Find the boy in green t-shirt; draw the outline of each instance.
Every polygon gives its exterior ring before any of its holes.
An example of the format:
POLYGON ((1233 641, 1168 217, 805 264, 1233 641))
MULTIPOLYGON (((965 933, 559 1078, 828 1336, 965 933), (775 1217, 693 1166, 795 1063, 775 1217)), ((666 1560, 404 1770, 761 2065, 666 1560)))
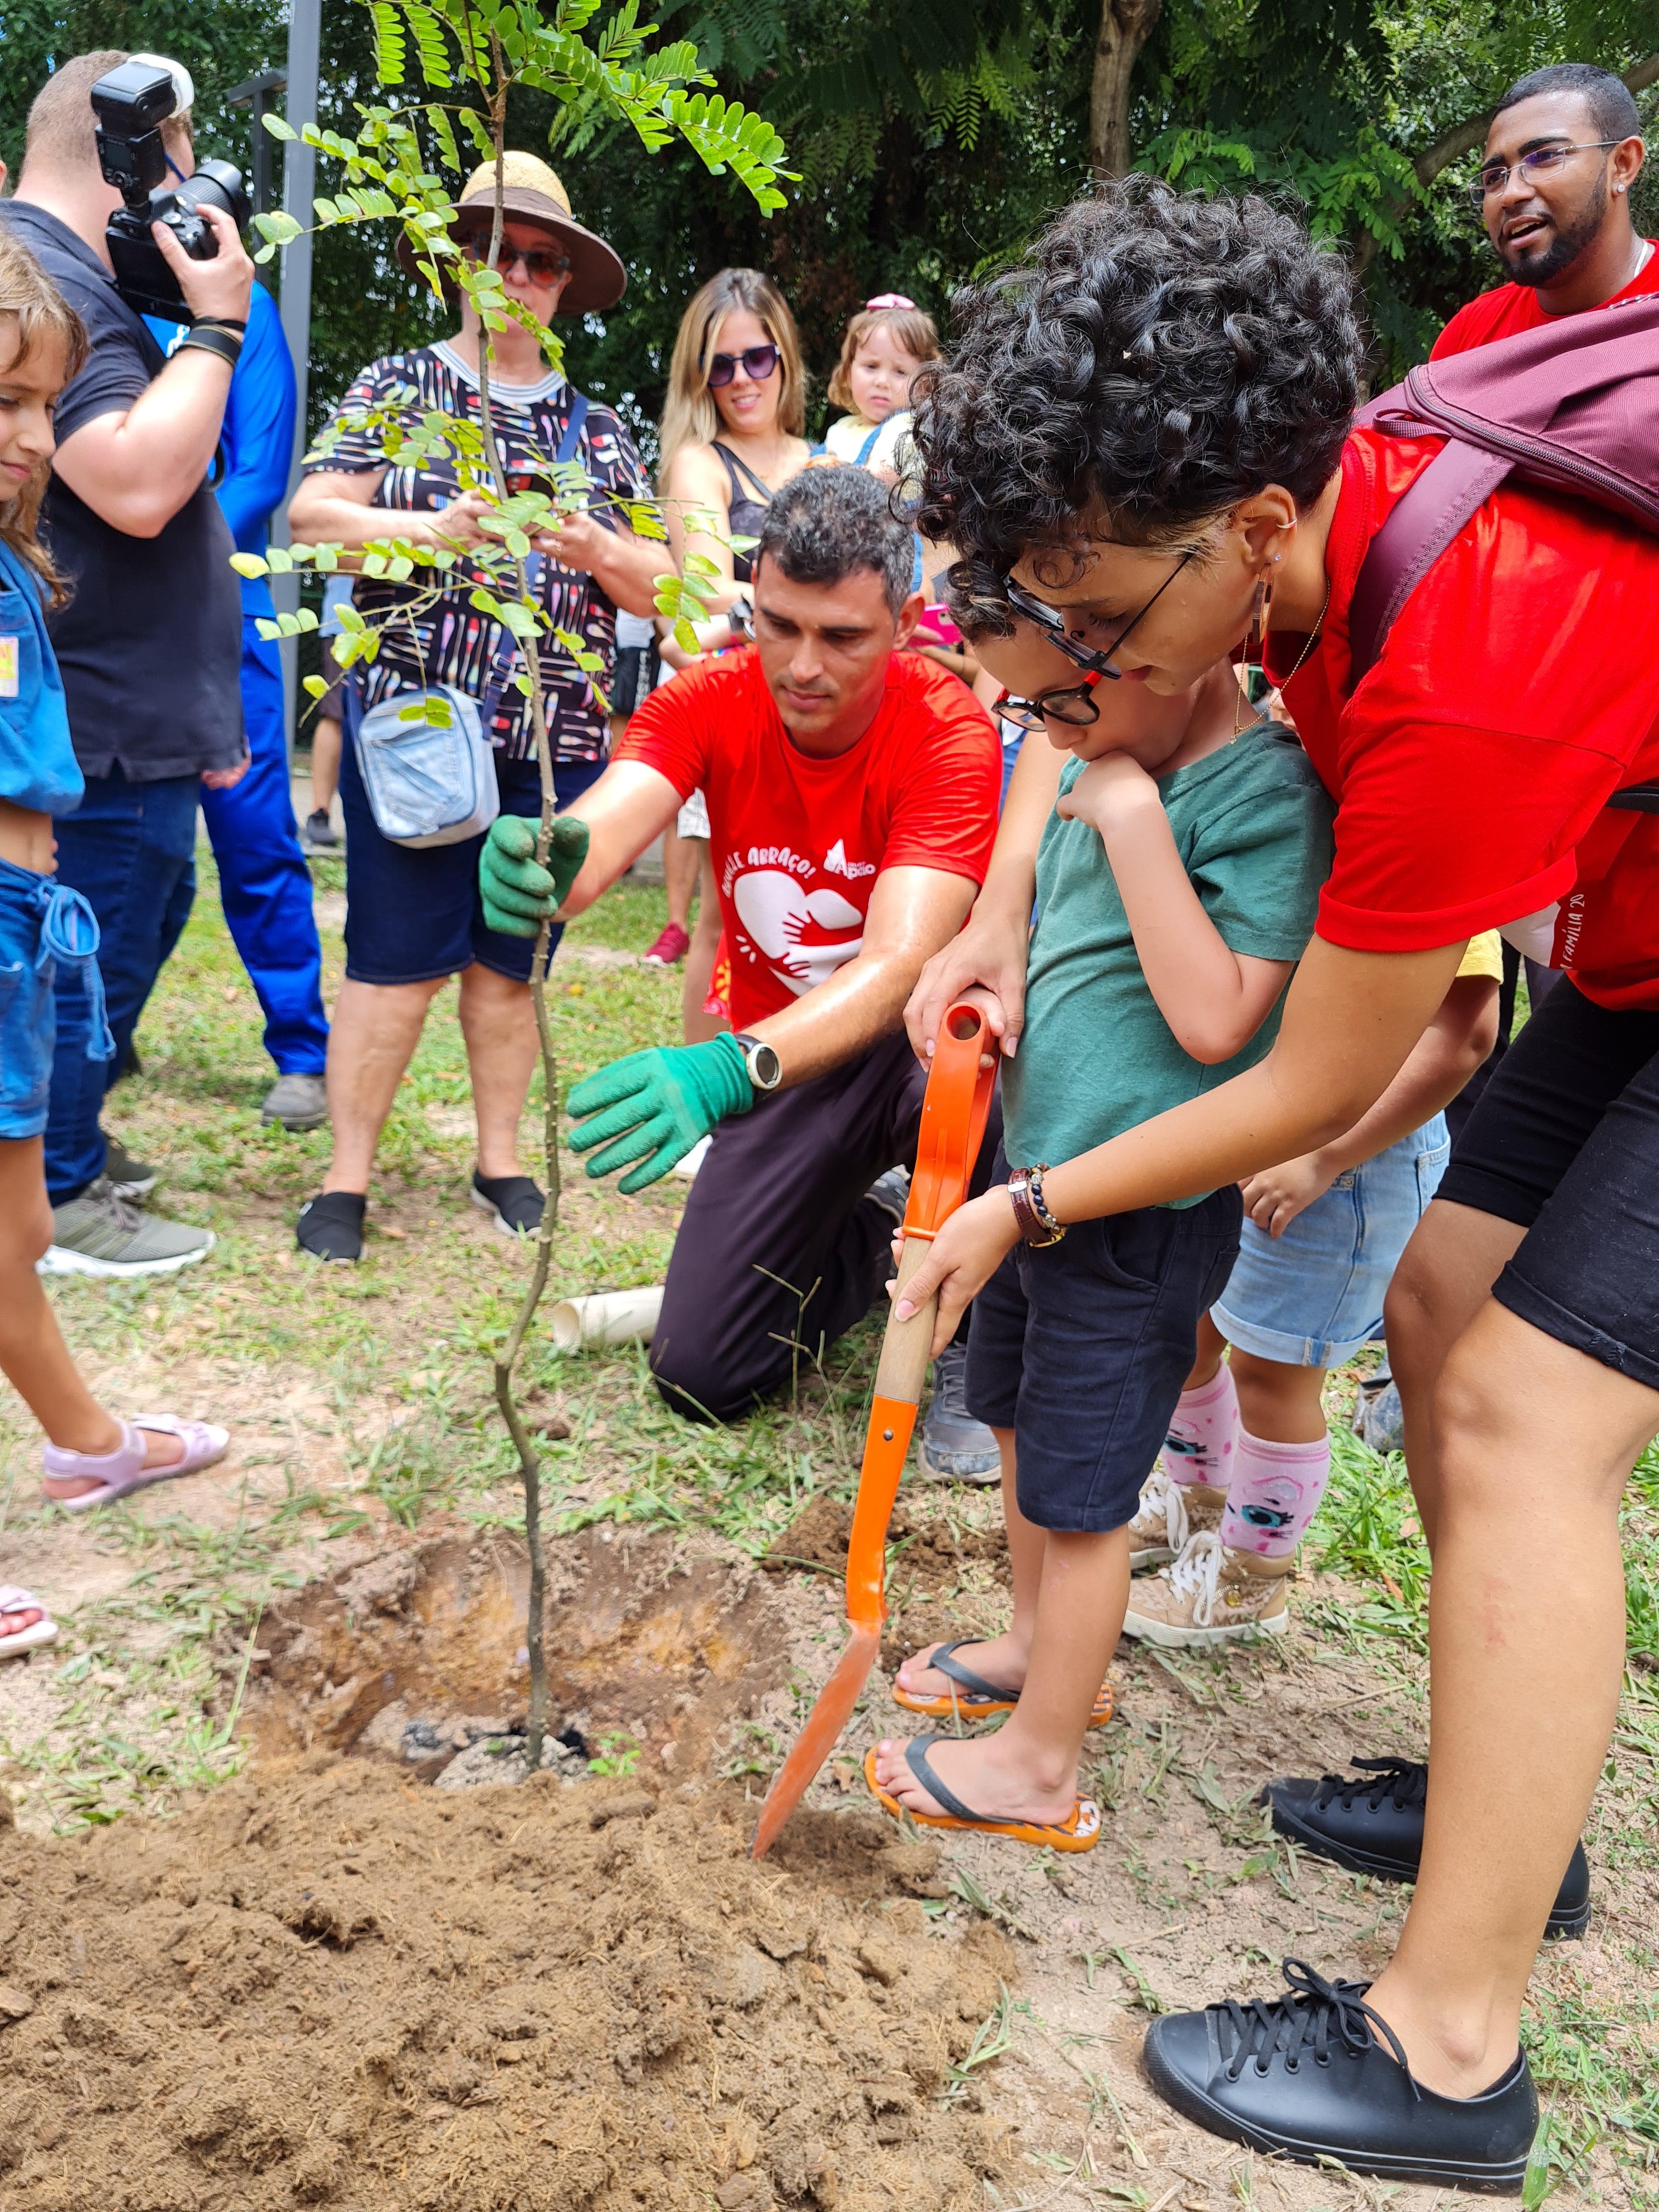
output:
POLYGON ((1041 1192, 1043 1164, 1079 1154, 1237 1074, 1269 1050, 1287 981, 1310 937, 1332 851, 1330 805, 1301 747, 1268 722, 1237 732, 1243 700, 1231 667, 1221 663, 1185 693, 1160 696, 1136 680, 1079 682, 1070 655, 1022 622, 1015 637, 988 641, 994 673, 1025 695, 1015 710, 1070 755, 1034 865, 998 866, 1020 835, 1011 813, 981 900, 1006 903, 1012 929, 1036 905, 1018 1054, 1002 1061, 1006 1140, 988 1192, 957 1218, 1012 1206, 1024 1236, 973 1305, 967 1368, 968 1407, 998 1436, 1014 1595, 1011 1627, 991 1641, 933 1646, 901 1668, 894 1695, 908 1709, 939 1718, 1012 1715, 994 1735, 883 1742, 866 1759, 866 1778, 884 1807, 933 1826, 972 1826, 1061 1850, 1090 1849, 1100 1832, 1098 1808, 1077 1795, 1077 1768, 1085 1730, 1111 1713, 1103 1678, 1124 1620, 1129 1586, 1129 1526, 1195 1353, 1197 1322, 1225 1286, 1238 1249, 1242 1201, 1237 1187, 1048 1232, 1041 1192))

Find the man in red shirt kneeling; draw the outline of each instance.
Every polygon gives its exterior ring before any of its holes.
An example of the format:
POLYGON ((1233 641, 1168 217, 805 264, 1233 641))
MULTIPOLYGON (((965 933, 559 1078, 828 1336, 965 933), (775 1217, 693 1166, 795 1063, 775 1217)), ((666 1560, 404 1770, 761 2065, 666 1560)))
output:
MULTIPOLYGON (((859 1319, 879 1295, 902 1201, 870 1186, 915 1153, 925 1077, 907 1045, 901 1013, 925 962, 959 930, 981 884, 994 837, 1001 753, 991 721, 959 680, 903 650, 920 612, 911 531, 893 515, 887 490, 864 471, 808 471, 781 489, 768 511, 755 560, 753 647, 696 666, 659 690, 634 717, 605 773, 561 821, 586 827, 586 859, 578 832, 550 875, 526 857, 524 826, 492 831, 481 870, 493 927, 532 931, 561 893, 567 917, 588 907, 668 825, 691 790, 703 789, 730 963, 733 1035, 628 1055, 575 1085, 569 1100, 590 1176, 622 1168, 624 1194, 655 1182, 711 1132, 676 1243, 650 1359, 665 1400, 692 1418, 738 1419, 859 1319)), ((994 1477, 995 1443, 957 1415, 958 1346, 940 1359, 932 1415, 951 1472, 994 1477)), ((988 1135, 980 1182, 996 1148, 988 1135)))

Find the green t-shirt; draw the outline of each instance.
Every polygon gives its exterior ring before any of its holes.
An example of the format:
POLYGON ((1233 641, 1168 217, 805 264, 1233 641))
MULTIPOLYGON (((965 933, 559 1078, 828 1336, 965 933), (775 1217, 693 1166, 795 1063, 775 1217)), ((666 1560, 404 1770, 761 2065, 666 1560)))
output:
MULTIPOLYGON (((1053 815, 1043 830, 1036 867, 1037 919, 1029 953, 1025 1024, 1015 1059, 1002 1065, 1006 1156, 1012 1165, 1064 1162, 1233 1077, 1265 1056, 1279 1028, 1282 996, 1251 1041, 1227 1062, 1207 1066, 1187 1054, 1164 1019, 1140 969, 1127 916, 1100 837, 1091 824, 1053 815)), ((1332 805, 1304 752, 1294 742, 1259 725, 1223 748, 1158 780, 1158 789, 1185 869, 1219 935, 1235 953, 1276 961, 1298 960, 1314 929, 1319 891, 1333 860, 1332 805)), ((1084 764, 1073 761, 1061 775, 1062 793, 1076 781, 1084 764)))

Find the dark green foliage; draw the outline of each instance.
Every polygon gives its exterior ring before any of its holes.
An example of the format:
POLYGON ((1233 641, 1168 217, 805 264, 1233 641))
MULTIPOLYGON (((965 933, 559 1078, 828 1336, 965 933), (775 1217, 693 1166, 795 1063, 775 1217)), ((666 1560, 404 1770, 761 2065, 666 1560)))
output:
MULTIPOLYGON (((906 0, 670 0, 641 16, 696 43, 726 94, 761 111, 782 133, 802 179, 769 221, 731 181, 692 162, 647 161, 634 132, 523 88, 514 94, 510 137, 560 167, 578 216, 611 239, 631 272, 623 307, 568 334, 569 368, 586 390, 623 406, 648 447, 678 313, 696 283, 724 264, 747 261, 776 276, 795 307, 817 384, 814 428, 846 318, 874 290, 904 289, 943 319, 952 286, 1018 248, 1050 209, 1085 187, 1095 1, 906 0)), ((1455 187, 1473 166, 1467 153, 1424 184, 1418 173, 1444 132, 1483 112, 1514 76, 1552 59, 1595 59, 1622 70, 1659 47, 1659 0, 1169 0, 1136 71, 1133 134, 1139 163, 1191 185, 1287 191, 1362 258, 1382 375, 1422 355, 1445 316, 1499 272, 1455 187)), ((177 0, 74 0, 67 9, 22 0, 2 16, 8 66, 0 100, 0 154, 16 168, 27 102, 54 60, 97 42, 173 52, 197 74, 200 149, 246 161, 248 118, 222 106, 226 86, 284 58, 286 10, 269 0, 221 0, 210 10, 177 0)), ((437 335, 447 318, 392 261, 390 225, 333 228, 317 240, 312 389, 313 426, 363 362, 437 335)), ((357 0, 325 0, 323 124, 351 132, 355 100, 373 96, 370 11, 357 0)), ((1659 227, 1658 182, 1638 195, 1638 218, 1659 227)))

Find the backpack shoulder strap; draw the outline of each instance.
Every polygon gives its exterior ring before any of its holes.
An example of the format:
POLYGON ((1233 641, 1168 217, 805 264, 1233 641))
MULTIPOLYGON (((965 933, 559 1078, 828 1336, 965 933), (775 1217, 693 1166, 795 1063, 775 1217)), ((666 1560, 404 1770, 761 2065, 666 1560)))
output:
POLYGON ((1479 507, 1511 471, 1512 460, 1451 438, 1397 503, 1371 541, 1357 580, 1349 611, 1352 690, 1375 665, 1389 632, 1413 590, 1479 507))

